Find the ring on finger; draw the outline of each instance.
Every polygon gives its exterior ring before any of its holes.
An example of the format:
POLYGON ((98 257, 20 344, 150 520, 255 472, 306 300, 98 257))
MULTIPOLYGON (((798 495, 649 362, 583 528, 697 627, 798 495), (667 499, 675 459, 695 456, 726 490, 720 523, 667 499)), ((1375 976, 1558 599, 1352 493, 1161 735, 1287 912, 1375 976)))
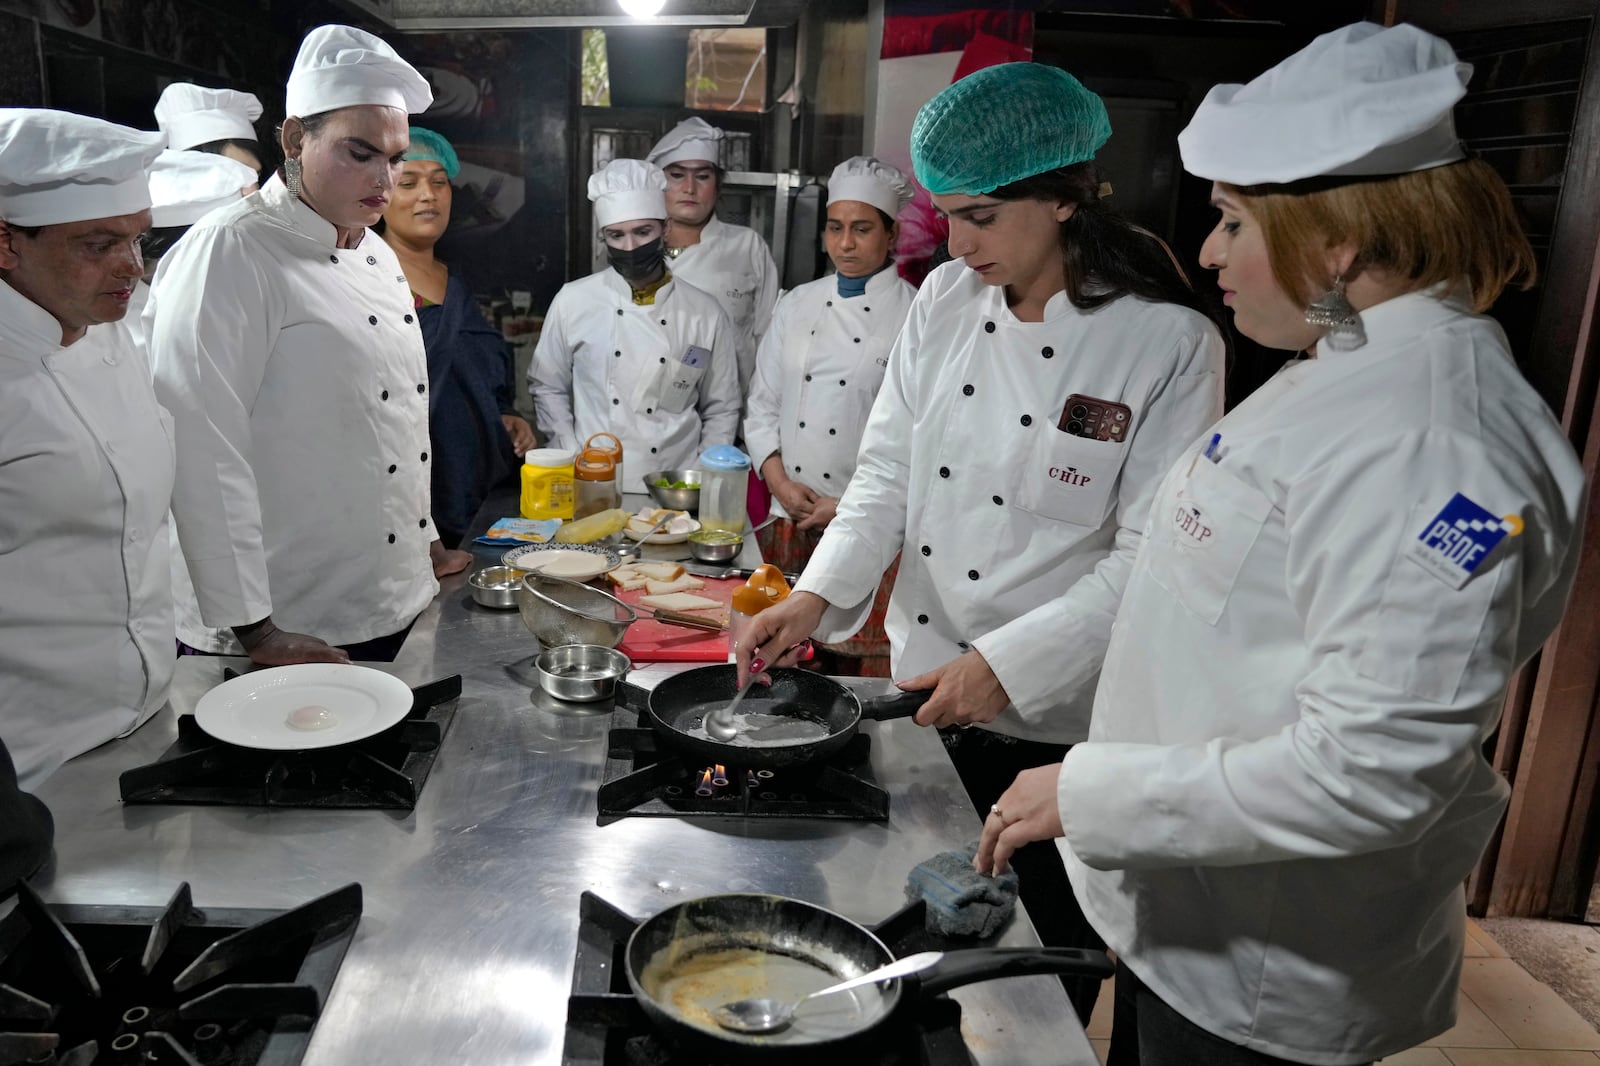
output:
POLYGON ((1005 825, 1005 818, 1002 810, 998 804, 992 804, 990 810, 990 814, 999 818, 1005 825))

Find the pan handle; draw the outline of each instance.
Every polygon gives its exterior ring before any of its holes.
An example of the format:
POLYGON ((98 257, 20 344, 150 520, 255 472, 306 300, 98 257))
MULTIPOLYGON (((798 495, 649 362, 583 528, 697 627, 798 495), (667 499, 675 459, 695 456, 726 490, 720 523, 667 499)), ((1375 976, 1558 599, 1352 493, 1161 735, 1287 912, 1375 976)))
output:
POLYGON ((1034 947, 1030 948, 981 948, 945 952, 943 958, 919 975, 918 984, 924 995, 933 995, 972 983, 999 978, 1041 974, 1071 975, 1104 979, 1113 975, 1114 965, 1103 951, 1067 948, 1034 947))
POLYGON ((934 690, 898 691, 882 696, 860 698, 861 716, 862 720, 874 720, 881 721, 912 716, 919 709, 932 697, 934 690))

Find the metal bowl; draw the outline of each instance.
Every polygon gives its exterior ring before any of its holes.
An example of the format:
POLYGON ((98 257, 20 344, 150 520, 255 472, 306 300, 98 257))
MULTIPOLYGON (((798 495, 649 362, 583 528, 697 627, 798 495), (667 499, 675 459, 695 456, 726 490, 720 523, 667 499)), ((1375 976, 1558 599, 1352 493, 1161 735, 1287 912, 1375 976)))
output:
POLYGON ((649 494, 661 508, 687 511, 697 515, 702 471, 695 469, 658 470, 644 475, 643 482, 649 494), (688 489, 673 489, 658 487, 655 482, 663 478, 671 482, 686 482, 696 487, 688 489))
POLYGON ((739 553, 743 545, 743 537, 718 530, 701 530, 690 534, 687 540, 690 553, 697 560, 707 563, 719 564, 731 562, 739 553), (698 539, 702 538, 715 538, 720 536, 728 537, 727 543, 719 543, 712 539, 698 539))
POLYGON ((549 695, 559 700, 570 702, 591 702, 612 697, 617 682, 631 669, 632 664, 627 656, 604 645, 574 644, 550 648, 538 656, 535 664, 539 685, 549 695))
POLYGON ((525 571, 506 566, 490 566, 474 573, 467 579, 473 600, 481 606, 498 609, 515 609, 518 605, 518 595, 525 571))
POLYGON ((524 575, 518 594, 517 605, 524 623, 545 648, 569 645, 586 644, 616 648, 628 626, 640 616, 630 605, 603 591, 584 584, 534 572, 524 575))

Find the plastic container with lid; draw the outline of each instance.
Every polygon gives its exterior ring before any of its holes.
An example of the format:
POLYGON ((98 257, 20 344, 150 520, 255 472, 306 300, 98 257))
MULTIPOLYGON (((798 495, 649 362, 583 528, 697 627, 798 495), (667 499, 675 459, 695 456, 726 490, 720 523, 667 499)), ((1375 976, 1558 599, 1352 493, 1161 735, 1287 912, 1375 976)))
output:
POLYGON ((698 516, 703 528, 728 530, 742 533, 747 525, 747 491, 751 462, 750 457, 733 445, 718 445, 705 450, 700 457, 701 482, 698 516))
POLYGON ((520 506, 522 517, 530 519, 573 518, 575 501, 574 453, 565 449, 534 449, 526 453, 521 475, 521 499, 520 506))
POLYGON ((574 517, 580 518, 603 511, 620 508, 621 496, 617 486, 615 461, 607 450, 587 446, 577 457, 574 463, 575 491, 574 517))

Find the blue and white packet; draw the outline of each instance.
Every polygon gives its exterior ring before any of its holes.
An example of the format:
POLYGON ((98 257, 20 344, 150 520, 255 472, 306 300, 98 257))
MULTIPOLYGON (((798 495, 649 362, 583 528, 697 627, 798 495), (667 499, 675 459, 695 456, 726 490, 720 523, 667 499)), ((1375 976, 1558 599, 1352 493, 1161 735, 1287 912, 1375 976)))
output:
POLYGON ((476 537, 474 543, 490 546, 513 546, 532 543, 545 543, 552 539, 562 524, 562 519, 533 520, 516 517, 498 519, 482 536, 476 537))

